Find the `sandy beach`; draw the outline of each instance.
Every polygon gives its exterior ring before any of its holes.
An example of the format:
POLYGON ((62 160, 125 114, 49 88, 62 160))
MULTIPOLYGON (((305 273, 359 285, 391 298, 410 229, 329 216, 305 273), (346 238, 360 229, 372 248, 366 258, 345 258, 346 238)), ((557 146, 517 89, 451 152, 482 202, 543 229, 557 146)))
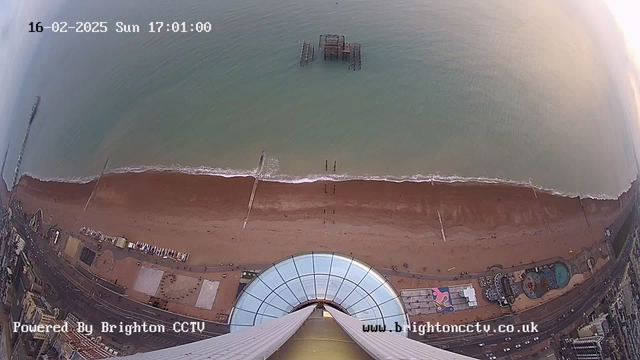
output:
POLYGON ((427 183, 368 181, 322 182, 294 184, 260 181, 246 230, 242 228, 254 180, 249 177, 230 178, 172 173, 148 172, 144 173, 112 174, 103 177, 87 211, 82 211, 96 183, 76 184, 40 181, 26 176, 21 179, 17 194, 27 212, 44 209, 45 223, 76 232, 84 225, 108 234, 126 236, 131 242, 140 241, 191 253, 189 265, 264 264, 304 251, 334 251, 354 256, 373 266, 390 268, 395 266, 415 272, 438 273, 455 266, 456 271, 481 272, 494 265, 512 266, 559 256, 568 257, 603 240, 604 231, 624 209, 635 186, 618 200, 596 200, 562 197, 519 186, 470 183, 427 183))

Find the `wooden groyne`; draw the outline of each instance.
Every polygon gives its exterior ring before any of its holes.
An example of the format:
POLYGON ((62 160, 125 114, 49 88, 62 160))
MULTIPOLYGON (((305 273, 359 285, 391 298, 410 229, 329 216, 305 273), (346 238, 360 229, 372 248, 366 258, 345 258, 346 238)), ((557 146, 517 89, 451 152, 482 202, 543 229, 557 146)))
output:
POLYGON ((256 174, 253 186, 248 205, 248 211, 243 224, 243 229, 245 229, 248 221, 254 200, 258 184, 264 164, 265 152, 263 150, 260 158, 258 170, 256 174))
POLYGON ((90 202, 97 191, 98 187, 105 172, 107 168, 109 162, 109 158, 107 158, 100 175, 87 201, 84 208, 83 212, 86 212, 90 202))

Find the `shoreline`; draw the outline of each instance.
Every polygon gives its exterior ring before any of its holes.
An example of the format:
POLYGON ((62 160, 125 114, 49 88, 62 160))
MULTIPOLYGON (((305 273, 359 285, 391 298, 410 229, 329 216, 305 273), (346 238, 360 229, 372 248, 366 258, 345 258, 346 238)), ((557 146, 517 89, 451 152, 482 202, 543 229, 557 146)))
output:
MULTIPOLYGON (((599 200, 614 200, 630 190, 634 183, 631 183, 616 196, 601 194, 581 194, 577 192, 564 191, 533 184, 531 181, 484 177, 469 177, 454 175, 444 175, 436 174, 424 175, 420 174, 395 176, 391 175, 353 175, 342 173, 325 172, 327 173, 310 174, 302 176, 264 173, 260 175, 260 181, 290 184, 312 183, 319 182, 372 181, 399 183, 409 182, 414 183, 434 183, 445 184, 460 183, 474 185, 490 184, 512 186, 518 186, 533 189, 538 192, 545 192, 553 195, 565 197, 599 200)), ((105 172, 103 176, 147 173, 180 174, 198 176, 207 176, 225 178, 255 178, 259 169, 244 170, 203 167, 187 167, 179 165, 150 165, 146 166, 124 167, 112 169, 105 172)), ((100 175, 81 177, 44 177, 30 173, 26 173, 21 176, 46 182, 57 182, 79 184, 87 184, 97 180, 100 175)))
POLYGON ((388 268, 408 264, 407 271, 434 273, 456 266, 456 271, 478 272, 497 264, 508 267, 560 256, 570 256, 601 242, 606 228, 614 222, 632 198, 629 191, 618 200, 597 200, 562 197, 524 187, 498 184, 388 182, 378 181, 322 181, 294 184, 260 181, 246 231, 242 229, 254 177, 222 177, 161 172, 109 174, 104 176, 86 212, 82 211, 96 183, 78 184, 40 181, 29 177, 22 177, 17 193, 26 211, 33 213, 39 208, 44 209, 45 226, 57 225, 72 233, 85 226, 111 234, 191 253, 189 266, 270 263, 300 252, 313 251, 333 251, 356 257, 372 266, 388 268), (438 212, 447 238, 442 239, 438 212))

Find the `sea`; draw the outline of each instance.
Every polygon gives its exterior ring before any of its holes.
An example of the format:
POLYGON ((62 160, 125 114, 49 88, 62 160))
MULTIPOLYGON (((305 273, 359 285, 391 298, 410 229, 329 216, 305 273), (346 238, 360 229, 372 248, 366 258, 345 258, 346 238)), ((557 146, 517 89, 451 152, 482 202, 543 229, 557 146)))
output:
POLYGON ((62 1, 58 9, 42 20, 44 25, 104 20, 109 28, 106 33, 44 32, 31 59, 11 115, 9 156, 4 176, 10 184, 34 96, 42 96, 22 161, 21 172, 41 179, 85 182, 99 175, 108 158, 107 172, 175 171, 221 176, 249 176, 256 173, 262 151, 267 154, 262 179, 287 182, 356 179, 400 181, 477 181, 527 184, 559 193, 611 199, 628 189, 638 172, 634 143, 638 120, 625 70, 619 67, 624 54, 610 51, 617 29, 589 2, 574 0, 507 1, 503 0, 329 0, 117 0, 113 1, 62 1), (324 61, 317 45, 321 34, 340 34, 362 47, 362 70, 350 71, 345 61, 324 61), (299 56, 303 40, 315 45, 316 60, 300 68, 299 56), (166 28, 186 26, 187 32, 150 32, 150 23, 160 23, 166 28), (117 22, 141 27, 139 33, 116 33, 117 22), (190 31, 199 24, 210 23, 210 32, 190 31))

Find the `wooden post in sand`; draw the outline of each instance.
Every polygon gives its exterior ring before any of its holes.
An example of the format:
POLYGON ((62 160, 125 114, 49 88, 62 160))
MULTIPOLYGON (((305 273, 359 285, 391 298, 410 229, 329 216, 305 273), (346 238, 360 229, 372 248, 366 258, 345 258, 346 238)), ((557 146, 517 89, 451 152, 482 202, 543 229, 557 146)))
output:
POLYGON ((532 179, 530 177, 529 182, 531 188, 532 188, 534 195, 537 201, 537 198, 538 200, 537 194, 535 190, 535 188, 532 183, 532 179))
POLYGON ((443 224, 441 217, 440 211, 438 209, 437 213, 438 213, 439 220, 441 227, 441 231, 442 237, 444 242, 446 242, 446 238, 444 229, 443 224))
POLYGON ((254 200, 260 176, 263 168, 264 162, 265 151, 263 150, 260 158, 258 170, 256 174, 253 186, 248 205, 248 212, 243 224, 243 229, 245 229, 247 224, 254 200))
POLYGON ((580 196, 578 196, 582 211, 586 222, 588 226, 589 231, 590 229, 590 225, 585 208, 584 207, 582 200, 580 196))
POLYGON ((100 182, 107 167, 109 162, 109 158, 107 158, 100 175, 93 190, 89 197, 85 206, 83 212, 87 212, 86 211, 92 198, 96 192, 98 188, 98 186, 100 182))

